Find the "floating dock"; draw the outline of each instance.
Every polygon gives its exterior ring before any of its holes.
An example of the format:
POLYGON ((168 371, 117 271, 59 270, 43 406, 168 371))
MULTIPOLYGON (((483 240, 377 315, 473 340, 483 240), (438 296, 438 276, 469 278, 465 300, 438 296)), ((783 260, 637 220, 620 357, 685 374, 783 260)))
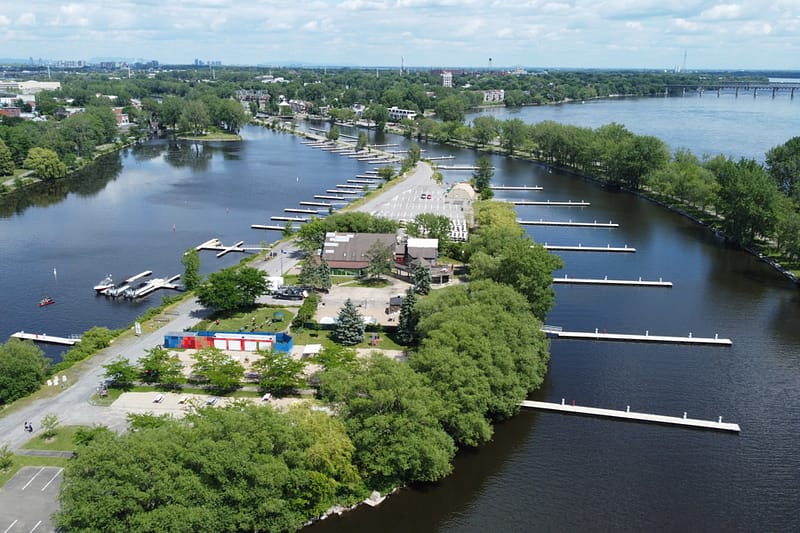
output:
POLYGON ((591 205, 589 202, 581 201, 552 201, 548 200, 544 201, 534 201, 516 200, 511 202, 515 205, 522 206, 549 206, 572 207, 587 207, 591 205))
POLYGON ((20 339, 52 344, 67 345, 73 345, 80 341, 80 337, 62 337, 43 334, 31 333, 27 333, 23 331, 12 333, 11 337, 20 339))
POLYGON ((347 184, 337 184, 336 187, 340 189, 353 190, 363 190, 364 186, 363 185, 347 184))
MULTIPOLYGON (((479 170, 479 166, 469 165, 441 165, 437 166, 437 170, 450 170, 454 171, 461 170, 479 170)), ((489 167, 494 171, 495 167, 489 167)))
MULTIPOLYGON (((285 228, 284 226, 272 225, 262 225, 254 224, 250 226, 252 229, 267 230, 279 231, 283 231, 285 228)), ((294 227, 291 229, 295 230, 298 229, 294 227)))
MULTIPOLYGON (((169 289, 178 290, 178 286, 173 283, 175 281, 180 278, 180 273, 167 279, 159 278, 153 279, 145 283, 141 287, 134 289, 130 289, 123 295, 126 297, 132 299, 140 298, 145 296, 160 289, 169 289)), ((226 252, 221 252, 221 254, 228 253, 226 252)))
POLYGON ((231 252, 239 252, 244 253, 250 251, 261 251, 265 249, 260 246, 241 246, 245 241, 239 241, 232 245, 225 246, 219 239, 214 238, 195 247, 196 250, 201 251, 205 250, 210 251, 217 251, 216 257, 221 257, 231 252))
POLYGON ((440 156, 428 157, 424 157, 425 160, 431 161, 452 160, 456 159, 456 157, 452 155, 447 155, 449 156, 440 156))
POLYGON ((584 340, 657 343, 674 344, 702 345, 723 346, 732 346, 732 340, 725 338, 720 338, 716 334, 714 338, 694 337, 692 333, 685 337, 673 336, 651 335, 646 331, 644 335, 634 334, 625 334, 600 332, 596 328, 594 332, 586 332, 564 331, 560 328, 556 328, 551 326, 544 326, 542 329, 548 336, 559 339, 584 340))
POLYGON ((360 191, 355 191, 344 189, 330 189, 326 190, 327 193, 336 194, 348 194, 355 195, 359 194, 360 191))
POLYGON ((333 204, 328 202, 324 202, 304 201, 300 201, 298 205, 311 206, 324 207, 328 208, 333 207, 333 204))
POLYGON ((329 200, 348 201, 351 199, 343 197, 342 196, 334 195, 314 195, 315 200, 316 199, 329 200))
POLYGON ((296 213, 303 214, 318 215, 320 211, 316 210, 309 209, 291 208, 286 208, 285 207, 284 212, 289 213, 296 213))
POLYGON ((636 248, 625 245, 624 247, 611 247, 610 244, 605 247, 595 246, 584 246, 580 244, 576 246, 562 245, 552 245, 544 244, 543 247, 550 251, 566 251, 589 252, 604 252, 627 253, 636 253, 636 248))
POLYGON ((131 288, 131 284, 140 279, 151 275, 153 271, 146 270, 128 278, 119 284, 100 292, 107 296, 116 297, 121 295, 131 288))
POLYGON ((665 287, 670 288, 673 286, 672 282, 663 281, 660 277, 658 281, 642 280, 641 277, 637 280, 628 280, 608 279, 607 276, 602 279, 576 278, 568 278, 566 275, 562 278, 554 278, 552 283, 569 284, 598 285, 636 286, 657 287, 665 287))
POLYGON ((490 186, 490 189, 495 190, 503 190, 524 191, 539 191, 544 189, 540 186, 508 186, 500 185, 498 186, 490 186))
POLYGON ((717 421, 688 418, 686 413, 681 417, 660 415, 630 411, 629 405, 625 411, 566 404, 563 398, 561 404, 527 400, 521 402, 520 406, 522 407, 554 412, 625 420, 685 427, 696 429, 701 429, 739 433, 740 429, 739 425, 734 423, 722 422, 722 416, 717 421))
POLYGON ((606 228, 615 228, 619 227, 619 224, 610 222, 606 223, 594 221, 595 222, 579 222, 567 221, 523 220, 517 220, 517 223, 521 225, 550 226, 581 227, 606 228))
POLYGON ((279 216, 271 216, 270 219, 274 221, 281 221, 296 222, 301 223, 308 222, 309 218, 305 217, 279 216))

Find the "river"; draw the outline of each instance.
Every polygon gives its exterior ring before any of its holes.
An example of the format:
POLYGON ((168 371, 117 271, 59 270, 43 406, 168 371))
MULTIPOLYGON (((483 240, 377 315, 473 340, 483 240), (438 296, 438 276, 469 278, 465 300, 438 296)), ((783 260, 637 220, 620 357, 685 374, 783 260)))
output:
MULTIPOLYGON (((588 208, 520 208, 521 218, 618 221, 619 229, 528 228, 535 240, 552 244, 627 245, 638 248, 635 254, 563 254, 566 267, 555 275, 672 280, 673 289, 557 286, 557 302, 546 322, 570 329, 618 332, 731 337, 731 348, 553 341, 551 367, 543 388, 531 398, 558 402, 563 398, 585 405, 641 411, 738 422, 742 428, 740 436, 526 411, 497 427, 492 443, 457 456, 454 473, 437 484, 401 490, 375 509, 363 508, 312 526, 309 531, 506 531, 623 530, 788 531, 800 529, 800 458, 795 451, 800 430, 800 294, 796 287, 748 254, 730 248, 712 234, 681 217, 628 194, 608 192, 587 181, 521 161, 495 157, 496 183, 543 185, 544 192, 504 194, 500 197, 590 201, 588 208)), ((159 297, 133 305, 93 296, 91 286, 110 271, 118 278, 150 268, 159 277, 181 272, 180 252, 210 238, 256 243, 278 237, 248 228, 368 168, 365 164, 304 146, 297 137, 246 127, 243 142, 200 147, 159 141, 109 157, 72 192, 43 194, 33 206, 20 202, 0 212, 0 337, 21 329, 62 335, 79 332, 95 324, 123 327, 159 297), (35 303, 46 293, 58 302, 41 310, 35 303)), ((701 98, 625 99, 516 111, 497 110, 498 118, 517 116, 529 122, 551 119, 592 127, 615 121, 640 134, 652 134, 693 151, 763 159, 763 152, 796 134, 797 100, 705 95, 701 98), (720 122, 736 124, 736 137, 747 139, 728 146, 722 142, 720 122), (700 111, 706 120, 693 122, 700 111)), ((427 154, 455 154, 459 164, 474 161, 476 155, 468 150, 426 145, 427 154)), ((202 255, 204 273, 239 260, 237 256, 218 260, 208 253, 202 255)), ((383 134, 373 139, 404 144, 405 139, 383 134)), ((445 175, 451 182, 468 174, 445 175)))

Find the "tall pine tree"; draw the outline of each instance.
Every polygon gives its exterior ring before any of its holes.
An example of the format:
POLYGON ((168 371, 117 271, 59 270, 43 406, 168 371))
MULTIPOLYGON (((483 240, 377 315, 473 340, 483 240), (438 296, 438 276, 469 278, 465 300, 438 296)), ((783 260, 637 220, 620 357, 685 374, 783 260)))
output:
POLYGON ((426 295, 430 292, 431 286, 431 277, 430 268, 425 264, 420 262, 415 265, 412 274, 414 286, 414 290, 421 295, 426 295))
POLYGON ((338 321, 332 335, 333 340, 338 343, 347 346, 352 346, 358 344, 363 341, 364 337, 365 327, 362 317, 355 306, 349 298, 345 302, 345 303, 338 316, 338 321))
POLYGON ((414 345, 417 341, 417 332, 416 328, 419 320, 419 315, 415 308, 416 300, 416 296, 414 288, 410 287, 407 291, 402 303, 400 313, 397 334, 398 341, 406 345, 414 345))

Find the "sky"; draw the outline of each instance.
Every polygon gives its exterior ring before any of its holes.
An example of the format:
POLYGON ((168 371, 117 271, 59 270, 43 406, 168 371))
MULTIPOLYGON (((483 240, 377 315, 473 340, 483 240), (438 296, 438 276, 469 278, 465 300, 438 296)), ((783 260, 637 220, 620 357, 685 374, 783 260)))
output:
POLYGON ((800 70, 800 0, 752 0, 736 3, 690 0, 399 0, 104 0, 69 3, 57 0, 16 1, 0 0, 0 53, 1 57, 58 60, 89 60, 97 58, 155 59, 164 64, 187 64, 197 59, 240 65, 275 65, 286 64, 374 66, 445 67, 641 68, 648 69, 688 69, 800 70))

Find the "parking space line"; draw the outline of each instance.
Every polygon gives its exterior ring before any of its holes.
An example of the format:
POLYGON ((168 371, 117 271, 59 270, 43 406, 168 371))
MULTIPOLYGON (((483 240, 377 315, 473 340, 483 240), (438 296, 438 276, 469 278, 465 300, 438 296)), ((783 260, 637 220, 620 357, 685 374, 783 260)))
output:
POLYGON ((11 529, 18 521, 18 519, 15 519, 8 527, 3 533, 8 533, 11 529))
POLYGON ((29 533, 33 533, 39 526, 42 522, 41 519, 30 531, 29 533))
POLYGON ((20 489, 24 491, 34 480, 44 469, 46 467, 42 467, 24 486, 20 489))
POLYGON ((44 491, 55 479, 63 470, 63 468, 59 468, 58 470, 47 483, 41 490, 42 491, 44 491))

